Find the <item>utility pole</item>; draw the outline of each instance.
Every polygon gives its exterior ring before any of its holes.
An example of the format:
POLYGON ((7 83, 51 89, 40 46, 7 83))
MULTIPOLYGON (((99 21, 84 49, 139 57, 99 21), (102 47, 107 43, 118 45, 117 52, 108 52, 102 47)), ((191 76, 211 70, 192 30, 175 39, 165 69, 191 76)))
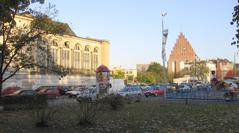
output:
POLYGON ((238 77, 236 75, 237 72, 236 71, 236 53, 234 53, 234 77, 238 77))
MULTIPOLYGON (((163 18, 168 14, 166 13, 162 13, 162 36, 163 34, 162 39, 162 58, 164 70, 164 75, 162 76, 164 76, 163 80, 164 78, 164 83, 167 83, 167 79, 166 75, 167 77, 166 68, 166 53, 165 48, 167 40, 168 33, 168 29, 164 29, 164 23, 163 18)), ((164 93, 164 97, 165 103, 167 98, 166 96, 167 92, 167 88, 166 86, 164 93)))

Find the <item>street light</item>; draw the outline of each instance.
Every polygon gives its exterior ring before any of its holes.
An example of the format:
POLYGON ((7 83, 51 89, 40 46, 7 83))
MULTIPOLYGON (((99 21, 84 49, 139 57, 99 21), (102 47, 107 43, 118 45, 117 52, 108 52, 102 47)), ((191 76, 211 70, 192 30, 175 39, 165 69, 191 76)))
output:
MULTIPOLYGON (((163 80, 164 78, 164 83, 168 82, 167 81, 166 74, 166 68, 165 70, 166 66, 165 67, 166 59, 166 53, 165 48, 167 40, 168 33, 168 29, 164 29, 164 23, 163 18, 168 14, 166 12, 162 13, 162 58, 164 70, 163 72, 164 76, 163 80)), ((164 94, 164 98, 166 102, 166 100, 167 88, 165 88, 164 94)))

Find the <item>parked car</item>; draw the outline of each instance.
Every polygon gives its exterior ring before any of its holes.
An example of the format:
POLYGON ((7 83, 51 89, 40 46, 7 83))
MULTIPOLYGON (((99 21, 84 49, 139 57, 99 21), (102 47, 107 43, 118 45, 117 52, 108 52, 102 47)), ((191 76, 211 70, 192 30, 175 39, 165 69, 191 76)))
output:
POLYGON ((37 92, 33 90, 24 90, 20 89, 22 90, 18 90, 6 96, 32 96, 37 95, 37 92))
POLYGON ((58 98, 60 96, 60 92, 57 88, 53 87, 49 87, 46 86, 42 87, 41 87, 36 90, 38 94, 46 94, 48 98, 58 98))
POLYGON ((57 86, 55 87, 59 90, 60 94, 61 95, 65 95, 67 91, 71 91, 71 90, 70 86, 57 86))
POLYGON ((91 101, 95 101, 97 98, 97 88, 95 87, 89 87, 91 88, 81 91, 83 92, 76 96, 78 97, 76 98, 78 102, 82 102, 84 100, 91 101))
POLYGON ((19 87, 8 87, 2 90, 2 96, 5 96, 13 93, 17 91, 17 90, 21 90, 21 88, 19 87))
POLYGON ((178 86, 178 90, 183 92, 188 91, 192 88, 190 86, 185 84, 182 84, 178 86))
POLYGON ((79 86, 74 89, 69 91, 68 90, 65 94, 70 98, 75 97, 77 97, 77 95, 79 95, 84 91, 82 90, 86 90, 86 86, 79 86))
POLYGON ((158 96, 164 94, 164 89, 159 86, 151 86, 151 88, 147 89, 149 90, 144 91, 144 95, 147 97, 152 96, 158 96))
POLYGON ((136 101, 140 101, 141 97, 142 99, 143 94, 142 89, 141 90, 140 86, 126 86, 126 87, 121 90, 120 90, 118 94, 124 97, 131 98, 136 98, 136 101))

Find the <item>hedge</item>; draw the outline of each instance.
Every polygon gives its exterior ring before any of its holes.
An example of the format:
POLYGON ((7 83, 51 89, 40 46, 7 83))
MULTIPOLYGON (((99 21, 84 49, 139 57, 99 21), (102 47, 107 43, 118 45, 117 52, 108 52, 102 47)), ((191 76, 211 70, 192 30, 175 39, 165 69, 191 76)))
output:
POLYGON ((47 96, 45 95, 36 95, 32 96, 7 96, 2 98, 2 103, 5 111, 6 110, 10 110, 25 109, 30 109, 41 108, 46 107, 47 103, 47 96))

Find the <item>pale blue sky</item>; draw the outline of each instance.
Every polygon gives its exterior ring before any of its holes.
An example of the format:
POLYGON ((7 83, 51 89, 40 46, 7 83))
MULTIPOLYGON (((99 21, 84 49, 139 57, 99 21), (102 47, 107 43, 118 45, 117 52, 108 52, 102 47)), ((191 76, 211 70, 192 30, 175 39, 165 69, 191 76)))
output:
MULTIPOLYGON (((110 66, 120 66, 128 68, 135 68, 136 64, 148 63, 155 61, 162 63, 161 56, 162 27, 161 22, 161 12, 166 11, 168 15, 165 18, 166 27, 169 29, 168 39, 166 48, 167 60, 180 32, 183 32, 197 54, 202 59, 227 58, 233 62, 233 54, 236 50, 235 47, 230 46, 231 40, 235 31, 230 24, 233 8, 236 3, 236 0, 66 0, 50 0, 52 4, 55 4, 59 12, 56 18, 59 21, 68 23, 77 35, 83 37, 87 37, 87 36, 100 39, 106 39, 110 41, 110 66)), ((239 54, 237 58, 239 59, 239 54)))

